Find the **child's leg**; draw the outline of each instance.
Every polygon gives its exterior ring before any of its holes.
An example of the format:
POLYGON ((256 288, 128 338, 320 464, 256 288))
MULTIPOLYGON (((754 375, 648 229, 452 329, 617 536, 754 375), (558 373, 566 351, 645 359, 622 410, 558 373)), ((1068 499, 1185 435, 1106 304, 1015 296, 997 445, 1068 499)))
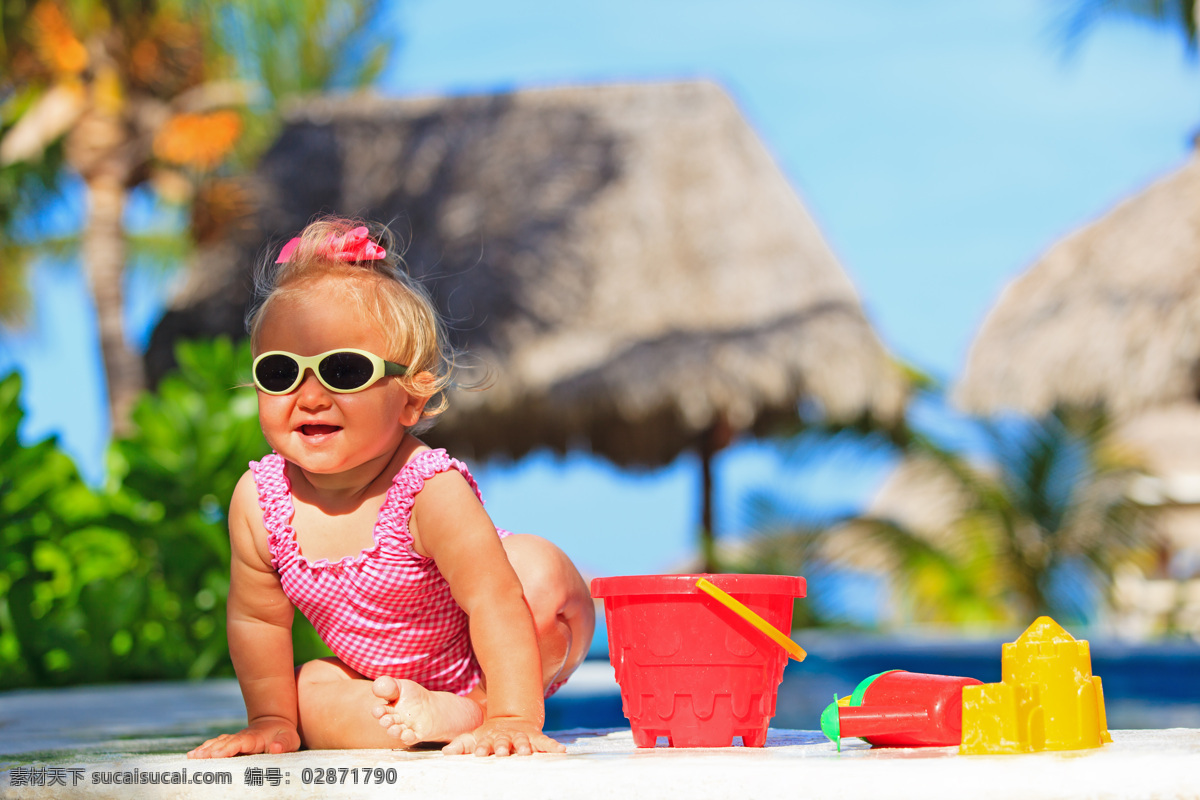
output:
POLYGON ((537 633, 543 669, 543 688, 569 677, 584 659, 590 646, 595 626, 595 611, 588 587, 574 565, 562 550, 544 538, 528 534, 514 534, 502 540, 508 558, 521 582, 537 633))
MULTIPOLYGON (((543 689, 570 676, 586 656, 595 627, 595 611, 588 587, 570 559, 556 546, 541 537, 525 534, 515 534, 502 539, 506 553, 520 581, 535 625, 542 664, 543 689)), ((414 720, 421 719, 415 712, 424 713, 422 703, 408 701, 408 697, 417 700, 417 693, 402 694, 399 685, 412 682, 400 681, 393 687, 387 678, 381 678, 375 683, 376 697, 386 705, 375 710, 380 725, 405 744, 435 740, 412 731, 414 720)), ((485 694, 477 687, 472 696, 486 704, 485 694)), ((482 717, 471 730, 483 721, 482 717)))
POLYGON ((372 683, 334 657, 307 662, 296 670, 299 707, 299 731, 302 743, 310 749, 389 748, 426 741, 449 741, 459 734, 475 729, 483 720, 483 711, 475 701, 446 692, 432 692, 411 681, 382 678, 407 713, 412 734, 402 740, 379 726, 372 713, 379 705, 379 696, 372 683))

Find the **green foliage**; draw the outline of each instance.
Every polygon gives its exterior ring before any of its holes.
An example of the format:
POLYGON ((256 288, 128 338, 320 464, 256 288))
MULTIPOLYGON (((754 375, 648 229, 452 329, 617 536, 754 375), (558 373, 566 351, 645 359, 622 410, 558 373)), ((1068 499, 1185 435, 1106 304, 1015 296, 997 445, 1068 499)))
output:
POLYGON ((200 3, 200 11, 211 19, 209 26, 215 33, 208 45, 214 50, 209 59, 228 61, 237 76, 259 83, 270 101, 277 102, 296 96, 337 89, 356 89, 374 82, 395 45, 396 28, 385 23, 385 3, 373 0, 243 0, 237 3, 220 4, 200 3))
POLYGON ((377 79, 397 45, 397 26, 388 14, 397 3, 378 0, 240 0, 236 3, 174 0, 205 21, 205 27, 213 33, 208 39, 206 61, 231 77, 254 87, 253 95, 244 110, 245 129, 234 158, 236 170, 249 170, 275 139, 281 126, 281 109, 290 101, 323 92, 357 90, 370 85, 377 79))
MULTIPOLYGON (((70 544, 52 545, 48 542, 66 543, 73 523, 81 523, 87 531, 98 515, 91 497, 70 460, 59 450, 54 440, 45 440, 27 447, 20 444, 16 436, 23 414, 19 404, 20 377, 12 373, 0 381, 0 512, 3 522, 0 556, 0 672, 4 686, 12 686, 46 681, 66 652, 61 645, 71 646, 76 637, 72 630, 48 629, 42 624, 56 598, 71 593, 72 581, 63 575, 71 565, 70 544), (31 658, 23 644, 31 643, 39 657, 31 658)), ((112 565, 112 559, 101 563, 100 568, 112 565)), ((94 542, 98 531, 86 536, 94 542)))
MULTIPOLYGON (((890 489, 886 510, 814 524, 796 521, 796 516, 772 507, 768 498, 757 498, 756 537, 749 541, 736 566, 742 570, 809 575, 814 595, 831 592, 819 584, 830 579, 830 568, 874 573, 887 579, 892 589, 892 621, 964 625, 1023 624, 1043 613, 1070 622, 1086 622, 1107 602, 1114 567, 1126 561, 1137 563, 1151 556, 1157 544, 1151 514, 1128 497, 1129 482, 1142 473, 1138 463, 1114 445, 1105 416, 1094 410, 1061 411, 1040 419, 1012 419, 1002 423, 974 421, 985 447, 971 454, 944 446, 919 431, 909 431, 892 446, 909 472, 890 489), (939 510, 922 514, 921 505, 939 510)), ((873 454, 881 445, 878 439, 863 446, 873 454)))
POLYGON ((1106 600, 1114 568, 1122 562, 1141 558, 1154 547, 1153 525, 1147 511, 1128 498, 1130 480, 1143 473, 1138 462, 1113 444, 1106 416, 1097 410, 1059 411, 1039 419, 1011 420, 1004 424, 981 422, 989 457, 982 469, 963 454, 941 447, 926 437, 914 436, 907 454, 933 463, 956 487, 963 504, 942 538, 909 529, 897 520, 875 520, 877 540, 900 558, 901 580, 909 579, 917 618, 962 621, 989 619, 1022 623, 1044 613, 1069 621, 1087 621, 1106 600))
MULTIPOLYGON (((53 685, 135 679, 195 678, 232 674, 225 633, 225 600, 228 594, 229 554, 225 510, 247 462, 269 451, 258 427, 255 394, 241 387, 250 358, 248 345, 218 340, 208 343, 182 343, 178 350, 179 371, 164 379, 156 393, 143 396, 134 413, 136 433, 111 445, 107 487, 91 490, 53 439, 23 446, 16 437, 21 418, 19 375, 13 374, 0 381, 0 519, 4 546, 0 554, 0 686, 53 685)), ((294 630, 298 661, 329 654, 300 616, 294 630)))
POLYGON ((4 686, 55 684, 96 680, 96 675, 136 676, 136 664, 126 664, 143 607, 140 589, 148 565, 132 532, 138 529, 145 510, 93 491, 82 482, 74 465, 51 438, 26 447, 18 441, 17 432, 23 413, 19 403, 20 377, 13 373, 0 382, 0 505, 4 545, 0 563, 0 670, 4 686))
POLYGON ((132 654, 152 654, 153 663, 169 674, 203 678, 226 661, 224 598, 228 592, 229 549, 225 513, 235 485, 249 462, 268 450, 258 428, 254 394, 238 389, 240 366, 249 363, 248 347, 235 348, 227 339, 208 343, 183 343, 178 349, 179 371, 164 379, 155 394, 145 394, 134 409, 134 433, 113 443, 109 456, 110 496, 130 509, 145 508, 154 522, 135 531, 137 546, 151 564, 141 578, 145 601, 137 622, 146 636, 134 639, 143 646, 132 654))
MULTIPOLYGON (((827 527, 793 522, 775 525, 785 518, 778 509, 759 508, 756 513, 760 520, 753 538, 746 546, 731 552, 723 552, 718 548, 718 561, 721 571, 750 574, 803 575, 811 588, 814 582, 820 587, 829 565, 819 552, 827 527)), ((848 622, 820 598, 799 598, 793 603, 792 628, 833 627, 846 627, 848 622)), ((760 497, 751 502, 765 504, 770 501, 760 497)))

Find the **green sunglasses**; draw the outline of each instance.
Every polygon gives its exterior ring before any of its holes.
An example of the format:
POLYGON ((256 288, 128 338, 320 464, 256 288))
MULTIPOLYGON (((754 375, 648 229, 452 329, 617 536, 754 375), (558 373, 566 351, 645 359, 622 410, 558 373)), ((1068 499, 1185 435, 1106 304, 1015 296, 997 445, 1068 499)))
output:
POLYGON ((253 362, 254 385, 262 392, 272 395, 283 395, 294 391, 301 383, 306 370, 311 370, 323 386, 335 393, 351 393, 364 390, 386 376, 407 374, 408 370, 406 366, 385 360, 369 352, 351 348, 342 348, 307 357, 284 351, 271 351, 260 354, 253 362))

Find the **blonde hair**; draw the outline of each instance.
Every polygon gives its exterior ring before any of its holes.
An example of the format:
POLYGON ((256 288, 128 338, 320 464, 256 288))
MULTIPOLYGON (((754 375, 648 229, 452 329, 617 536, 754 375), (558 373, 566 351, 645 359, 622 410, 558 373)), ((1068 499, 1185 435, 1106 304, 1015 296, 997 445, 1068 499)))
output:
POLYGON ((452 384, 458 353, 450 346, 443 323, 429 295, 419 283, 408 274, 393 237, 387 226, 350 219, 322 216, 303 229, 286 263, 275 263, 277 251, 263 258, 255 272, 253 301, 247 313, 246 322, 253 350, 257 353, 262 325, 269 308, 280 298, 300 296, 311 290, 313 284, 324 279, 336 279, 356 304, 356 310, 376 324, 385 337, 388 352, 376 354, 409 367, 405 375, 396 377, 409 394, 427 399, 421 420, 413 430, 427 430, 448 406, 447 390, 452 384), (333 254, 329 245, 359 227, 366 227, 371 240, 384 248, 386 255, 378 260, 333 254))

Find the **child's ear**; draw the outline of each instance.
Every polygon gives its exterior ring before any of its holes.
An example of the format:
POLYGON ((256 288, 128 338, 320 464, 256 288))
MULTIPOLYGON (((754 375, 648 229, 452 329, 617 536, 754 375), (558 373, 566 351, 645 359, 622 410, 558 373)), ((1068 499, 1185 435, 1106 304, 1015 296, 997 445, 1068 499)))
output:
POLYGON ((410 429, 419 422, 425 406, 432 395, 422 391, 425 387, 433 384, 436 380, 432 373, 422 372, 413 377, 412 386, 407 393, 407 399, 401 411, 401 424, 410 429))
POLYGON ((427 397, 422 397, 409 393, 404 406, 401 410, 400 422, 406 428, 411 428, 419 422, 424 408, 429 398, 427 397))

